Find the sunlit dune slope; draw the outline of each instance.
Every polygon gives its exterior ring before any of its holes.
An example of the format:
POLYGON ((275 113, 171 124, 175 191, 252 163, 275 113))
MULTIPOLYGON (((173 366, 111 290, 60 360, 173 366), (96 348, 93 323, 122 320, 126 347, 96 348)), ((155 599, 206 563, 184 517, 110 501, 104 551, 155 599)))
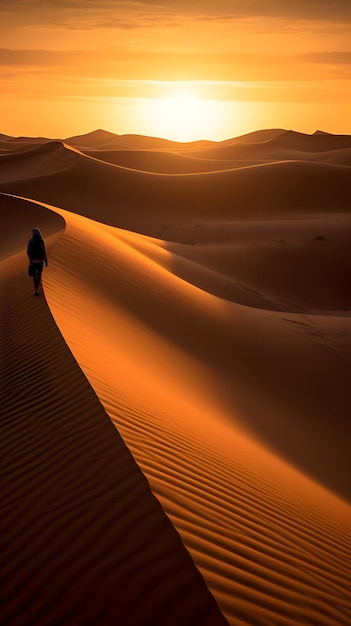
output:
POLYGON ((1 241, 13 240, 13 251, 1 262, 1 440, 2 444, 1 581, 0 624, 15 626, 64 624, 70 626, 93 624, 112 626, 118 624, 143 625, 218 625, 226 623, 204 582, 176 532, 149 488, 148 484, 69 350, 53 319, 44 297, 31 298, 31 282, 27 276, 23 242, 27 235, 29 218, 47 234, 46 241, 50 263, 64 224, 60 215, 28 202, 1 196, 1 241), (16 228, 6 219, 10 212, 17 220, 16 228))
MULTIPOLYGON (((49 305, 70 348, 183 539, 228 620, 233 624, 271 623, 292 624, 305 620, 318 624, 348 624, 349 506, 268 450, 274 449, 322 481, 346 487, 347 455, 345 440, 346 383, 340 361, 343 348, 333 343, 333 358, 325 342, 315 341, 311 334, 319 332, 311 319, 260 311, 224 302, 172 274, 172 255, 156 242, 135 234, 119 231, 65 212, 66 230, 55 247, 44 282, 49 305), (329 412, 332 405, 341 419, 338 428, 329 412), (266 438, 267 448, 259 442, 266 438)), ((328 327, 328 320, 324 320, 324 333, 328 327)))
MULTIPOLYGON (((346 418, 348 399, 348 379, 350 364, 350 327, 349 316, 339 315, 298 316, 284 312, 278 313, 259 309, 243 308, 229 302, 220 301, 211 295, 210 284, 208 290, 193 288, 196 283, 196 266, 183 257, 183 281, 174 275, 180 260, 179 255, 171 254, 157 241, 82 220, 68 214, 66 218, 71 222, 77 219, 77 224, 86 223, 90 229, 90 241, 78 228, 76 239, 86 242, 79 247, 81 255, 90 255, 103 265, 96 273, 99 278, 94 286, 98 294, 118 301, 118 306, 127 308, 129 314, 150 326, 153 332, 160 334, 210 369, 210 378, 217 381, 219 397, 231 407, 237 403, 248 402, 245 422, 262 435, 269 432, 275 442, 280 444, 284 453, 295 448, 302 456, 293 460, 301 462, 319 477, 331 480, 334 486, 348 491, 348 479, 346 472, 348 454, 344 431, 348 426, 346 418), (321 436, 321 442, 314 442, 314 431, 308 431, 305 422, 306 413, 311 423, 318 423, 320 433, 324 432, 328 440, 328 452, 324 445, 325 438, 321 436), (272 413, 273 423, 263 422, 260 416, 267 406, 267 414, 272 413), (177 321, 172 322, 174 309, 180 312, 177 321), (301 435, 300 428, 304 428, 304 440, 296 447, 301 435), (289 422, 289 435, 284 438, 284 427, 289 422), (257 401, 252 396, 252 386, 257 390, 257 401), (283 411, 284 421, 276 421, 283 411), (313 442, 314 454, 308 452, 313 442), (110 280, 116 287, 110 291, 110 280), (213 335, 208 333, 208 328, 213 328, 213 335), (326 454, 331 468, 326 466, 326 454), (337 420, 340 429, 334 429, 337 420), (301 355, 305 358, 302 368, 301 355)), ((67 242, 62 255, 69 258, 71 253, 67 242)), ((72 241, 72 255, 77 244, 72 241)), ((76 280, 72 268, 72 281, 76 280)), ((65 238, 59 244, 64 246, 65 238)))

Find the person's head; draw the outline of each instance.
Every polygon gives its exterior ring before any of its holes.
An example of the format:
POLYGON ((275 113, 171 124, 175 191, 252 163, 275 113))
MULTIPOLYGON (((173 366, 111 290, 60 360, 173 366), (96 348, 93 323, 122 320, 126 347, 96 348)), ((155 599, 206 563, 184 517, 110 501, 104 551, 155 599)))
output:
POLYGON ((39 228, 35 228, 32 230, 33 238, 41 238, 41 233, 39 228))

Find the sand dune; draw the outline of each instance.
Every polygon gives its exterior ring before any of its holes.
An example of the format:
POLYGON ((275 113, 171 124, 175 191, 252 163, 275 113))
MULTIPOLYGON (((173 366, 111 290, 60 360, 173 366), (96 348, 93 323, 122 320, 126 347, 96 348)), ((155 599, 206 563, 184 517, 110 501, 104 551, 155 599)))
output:
POLYGON ((303 214, 334 210, 349 211, 350 167, 326 163, 297 161, 275 162, 214 172, 192 173, 190 164, 188 174, 157 174, 109 164, 74 151, 57 141, 16 156, 3 156, 0 174, 0 184, 3 191, 29 197, 74 211, 99 221, 151 235, 157 236, 163 226, 180 224, 193 225, 201 221, 246 219, 303 214))
MULTIPOLYGON (((350 539, 349 384, 351 368, 349 168, 332 160, 347 161, 347 147, 334 148, 338 139, 319 133, 314 161, 295 160, 292 148, 289 161, 242 167, 237 163, 224 172, 212 146, 213 170, 191 171, 206 162, 174 145, 163 155, 152 139, 136 140, 136 149, 115 146, 120 138, 99 132, 77 139, 73 150, 63 142, 49 142, 0 156, 0 190, 27 198, 0 195, 2 230, 2 335, 7 358, 3 360, 5 510, 3 540, 6 623, 129 624, 323 624, 350 624, 350 539), (41 227, 49 247, 49 266, 44 272, 44 298, 32 299, 30 281, 26 276, 25 246, 33 225, 41 227), (163 168, 185 168, 181 175, 160 173, 163 168), (33 316, 42 336, 33 333, 33 316), (99 153, 105 140, 107 154, 99 153)), ((246 146, 277 141, 276 157, 293 136, 278 130, 241 138, 246 146)), ((311 139, 293 135, 301 152, 311 139)))
MULTIPOLYGON (((3 288, 1 301, 2 325, 2 456, 3 466, 2 489, 2 597, 1 624, 166 624, 225 624, 224 620, 182 543, 150 490, 146 480, 108 418, 103 408, 68 349, 43 298, 39 301, 28 298, 28 279, 23 270, 23 250, 9 256, 2 263, 3 288)), ((40 222, 47 232, 55 228, 60 233, 63 223, 57 215, 34 205, 2 197, 1 202, 15 214, 20 225, 34 208, 36 223, 40 222)), ((57 243, 57 235, 47 239, 49 256, 57 243)), ((26 230, 17 226, 15 250, 26 230)), ((14 232, 10 226, 7 237, 14 232)))
POLYGON ((314 158, 321 152, 327 152, 331 153, 336 150, 351 148, 351 140, 349 135, 332 135, 324 133, 309 135, 293 131, 267 130, 254 133, 208 146, 203 150, 198 150, 197 155, 206 158, 216 158, 222 160, 246 159, 259 160, 281 160, 281 155, 286 155, 282 158, 294 159, 303 158, 309 160, 314 158))
POLYGON ((186 143, 176 143, 166 139, 129 134, 120 136, 100 129, 87 134, 71 137, 65 139, 65 143, 74 147, 81 149, 81 148, 110 150, 113 149, 126 149, 137 150, 142 149, 151 150, 153 149, 158 150, 162 149, 167 150, 185 150, 203 147, 210 145, 214 142, 206 141, 197 141, 186 143))
POLYGON ((181 154, 173 152, 162 152, 154 150, 123 150, 110 150, 100 151, 88 150, 86 154, 104 162, 130 169, 135 169, 142 172, 172 174, 200 173, 226 169, 231 169, 238 164, 231 162, 224 162, 213 159, 204 159, 185 152, 181 154))
POLYGON ((35 146, 39 146, 47 143, 51 143, 52 139, 45 138, 41 137, 13 137, 5 135, 0 134, 0 152, 6 153, 19 152, 23 150, 30 149, 35 146))

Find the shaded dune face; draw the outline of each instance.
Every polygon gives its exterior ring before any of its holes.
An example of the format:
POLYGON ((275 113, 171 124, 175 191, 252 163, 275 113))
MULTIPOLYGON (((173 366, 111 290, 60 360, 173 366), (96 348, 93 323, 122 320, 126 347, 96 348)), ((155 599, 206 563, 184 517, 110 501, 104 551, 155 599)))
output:
MULTIPOLYGON (((339 312, 346 315, 351 309, 351 292, 349 288, 349 269, 351 265, 351 250, 349 244, 351 225, 350 216, 342 212, 330 215, 303 216, 268 220, 219 222, 196 224, 186 229, 179 227, 173 228, 173 239, 182 239, 182 243, 169 241, 163 245, 170 251, 168 266, 172 271, 189 282, 224 299, 257 308, 279 311, 324 314, 339 312)), ((169 229, 162 229, 161 233, 167 234, 169 229)))
POLYGON ((346 164, 349 138, 309 137, 277 130, 258 133, 217 145, 171 145, 147 138, 117 138, 103 132, 62 142, 22 142, 0 157, 0 189, 28 196, 29 200, 0 195, 2 226, 2 266, 7 283, 2 298, 8 367, 4 370, 9 479, 6 494, 10 503, 4 544, 8 560, 6 575, 10 612, 23 625, 26 607, 48 624, 64 615, 67 623, 78 624, 94 617, 95 623, 210 624, 349 624, 350 592, 349 419, 349 383, 351 368, 350 289, 350 217, 348 209, 349 169, 346 164), (26 276, 25 247, 33 226, 41 227, 49 248, 49 266, 43 274, 45 300, 31 298, 31 282, 26 276), (30 359, 36 342, 30 322, 33 305, 39 305, 42 340, 38 353, 39 387, 33 389, 30 359), (37 589, 49 578, 56 581, 40 600, 37 589), (67 589, 61 609, 56 599, 67 589), (45 399, 38 413, 37 395, 45 399), (69 553, 60 559, 62 545, 69 553), (288 162, 278 162, 283 152, 288 162))

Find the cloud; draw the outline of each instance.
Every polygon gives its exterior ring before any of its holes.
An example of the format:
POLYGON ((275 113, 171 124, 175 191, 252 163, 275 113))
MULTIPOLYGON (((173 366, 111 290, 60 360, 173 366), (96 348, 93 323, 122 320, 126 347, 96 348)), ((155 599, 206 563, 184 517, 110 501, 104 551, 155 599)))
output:
POLYGON ((89 50, 81 49, 65 51, 20 49, 16 50, 0 49, 0 68, 13 72, 18 72, 18 78, 21 74, 40 73, 50 70, 51 76, 86 77, 114 80, 197 80, 238 81, 285 81, 308 80, 312 81, 324 79, 332 80, 341 74, 346 77, 351 69, 351 51, 298 53, 238 52, 227 53, 219 52, 163 52, 161 56, 158 51, 142 52, 130 51, 116 47, 108 47, 97 50, 89 50))
POLYGON ((347 0, 232 0, 175 0, 49 0, 1 0, 0 13, 3 17, 16 16, 19 22, 27 20, 27 24, 55 25, 75 29, 118 26, 125 29, 137 28, 151 20, 164 24, 169 24, 188 18, 201 20, 209 18, 220 21, 228 21, 243 18, 282 18, 294 20, 329 21, 351 21, 351 3, 347 0))
POLYGON ((307 53, 300 55, 301 59, 309 62, 322 64, 341 65, 351 65, 351 51, 331 51, 326 52, 313 52, 307 53))
POLYGON ((23 67, 27 66, 40 67, 45 67, 56 66, 62 63, 64 55, 60 52, 49 50, 26 50, 28 49, 13 50, 4 48, 0 50, 0 66, 4 67, 8 66, 13 67, 23 67))
POLYGON ((63 2, 56 0, 55 4, 62 6, 73 6, 77 8, 84 7, 101 7, 102 11, 117 10, 131 14, 137 14, 146 10, 152 13, 166 13, 176 15, 209 16, 222 18, 251 17, 279 17, 297 19, 339 21, 351 19, 351 3, 347 0, 283 0, 244 0, 215 0, 176 0, 156 0, 121 1, 107 0, 67 0, 63 2))

